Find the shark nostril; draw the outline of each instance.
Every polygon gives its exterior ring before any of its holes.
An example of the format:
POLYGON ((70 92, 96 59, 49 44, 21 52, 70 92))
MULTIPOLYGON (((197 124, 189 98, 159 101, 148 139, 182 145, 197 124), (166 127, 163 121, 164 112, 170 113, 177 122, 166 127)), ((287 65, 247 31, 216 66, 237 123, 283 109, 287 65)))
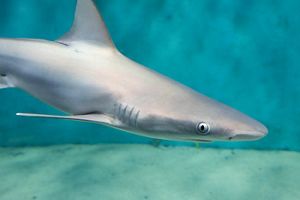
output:
POLYGON ((5 77, 6 77, 6 74, 2 73, 1 72, 0 76, 5 77))

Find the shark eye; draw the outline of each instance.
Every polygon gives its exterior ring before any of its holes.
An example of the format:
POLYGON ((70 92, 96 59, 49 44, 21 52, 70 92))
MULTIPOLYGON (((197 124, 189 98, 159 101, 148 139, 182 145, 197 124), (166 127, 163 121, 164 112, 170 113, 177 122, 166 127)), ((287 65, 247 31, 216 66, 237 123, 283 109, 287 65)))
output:
POLYGON ((202 134, 206 134, 205 135, 209 133, 210 129, 209 125, 203 122, 202 122, 198 124, 197 127, 197 131, 202 134))

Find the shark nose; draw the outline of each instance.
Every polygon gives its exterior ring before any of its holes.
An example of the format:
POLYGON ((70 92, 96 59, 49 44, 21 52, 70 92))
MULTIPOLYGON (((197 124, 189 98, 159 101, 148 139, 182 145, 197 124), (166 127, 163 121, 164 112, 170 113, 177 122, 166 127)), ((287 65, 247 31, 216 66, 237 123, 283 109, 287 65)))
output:
POLYGON ((264 137, 268 134, 268 130, 264 125, 260 125, 258 128, 257 126, 255 130, 247 131, 239 131, 235 133, 233 137, 229 138, 232 140, 238 141, 251 140, 256 140, 260 139, 264 137))
POLYGON ((265 134, 259 133, 255 133, 247 132, 249 133, 244 133, 236 134, 233 138, 232 136, 232 140, 239 141, 257 140, 265 136, 265 134))

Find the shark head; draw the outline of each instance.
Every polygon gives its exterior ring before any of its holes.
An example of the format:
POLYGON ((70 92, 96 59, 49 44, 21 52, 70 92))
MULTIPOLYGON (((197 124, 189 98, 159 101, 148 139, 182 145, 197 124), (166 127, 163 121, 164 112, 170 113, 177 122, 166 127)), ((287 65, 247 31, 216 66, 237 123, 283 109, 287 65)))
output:
MULTIPOLYGON (((232 108, 226 106, 217 102, 211 102, 212 107, 207 107, 207 113, 204 117, 202 114, 198 115, 199 121, 196 126, 196 132, 200 140, 204 138, 211 141, 215 140, 220 141, 244 141, 257 140, 267 135, 268 131, 266 127, 261 123, 242 113, 232 108)), ((193 140, 197 141, 197 137, 193 140)))
POLYGON ((157 136, 166 139, 174 139, 186 141, 202 142, 219 141, 246 141, 257 140, 267 135, 268 131, 266 127, 261 123, 242 113, 221 103, 199 94, 189 93, 185 98, 183 94, 171 103, 160 107, 163 108, 163 113, 169 113, 162 117, 162 114, 153 114, 145 115, 145 117, 140 119, 139 126, 147 133, 155 134, 157 136))

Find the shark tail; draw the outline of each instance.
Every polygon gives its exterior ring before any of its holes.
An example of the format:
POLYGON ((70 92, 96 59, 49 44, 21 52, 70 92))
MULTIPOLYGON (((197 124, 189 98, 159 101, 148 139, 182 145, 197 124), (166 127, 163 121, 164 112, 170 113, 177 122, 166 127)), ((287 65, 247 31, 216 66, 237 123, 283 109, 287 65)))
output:
POLYGON ((14 87, 14 86, 11 82, 9 78, 4 74, 1 74, 0 77, 0 89, 9 88, 14 87))

